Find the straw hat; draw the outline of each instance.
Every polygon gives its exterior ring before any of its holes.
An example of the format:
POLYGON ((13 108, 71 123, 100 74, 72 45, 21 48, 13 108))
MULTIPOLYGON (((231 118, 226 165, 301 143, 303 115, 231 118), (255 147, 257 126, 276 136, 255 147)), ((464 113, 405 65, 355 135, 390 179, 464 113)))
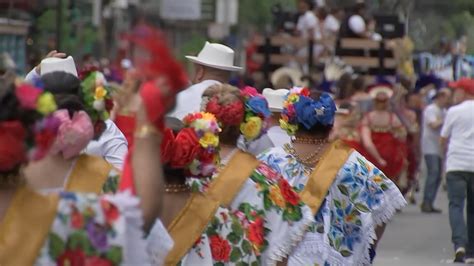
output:
POLYGON ((269 105, 269 109, 273 112, 281 112, 283 109, 283 104, 285 97, 289 92, 289 90, 287 89, 280 89, 276 90, 269 88, 265 88, 262 93, 269 105))
POLYGON ((68 58, 58 58, 54 57, 46 58, 41 61, 41 75, 45 75, 45 74, 53 72, 60 71, 66 72, 78 77, 78 75, 73 57, 71 56, 66 57, 68 58))
POLYGON ((369 88, 369 93, 370 97, 374 99, 377 98, 378 95, 382 93, 387 95, 388 98, 391 98, 393 95, 393 90, 389 85, 383 84, 377 84, 379 85, 375 85, 369 88))
POLYGON ((212 43, 206 42, 203 48, 199 53, 197 57, 195 56, 186 56, 187 59, 194 63, 217 69, 229 71, 238 71, 242 70, 242 67, 236 66, 234 64, 234 51, 230 48, 224 45, 216 43, 212 43))

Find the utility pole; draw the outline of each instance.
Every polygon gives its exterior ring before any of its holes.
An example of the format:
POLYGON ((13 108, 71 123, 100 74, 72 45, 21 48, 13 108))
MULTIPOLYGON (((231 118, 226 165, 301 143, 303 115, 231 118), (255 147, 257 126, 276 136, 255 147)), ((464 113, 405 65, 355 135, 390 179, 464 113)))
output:
POLYGON ((57 51, 61 51, 61 45, 62 31, 61 27, 62 21, 63 12, 62 3, 64 1, 60 0, 57 0, 57 4, 56 25, 56 47, 57 51))

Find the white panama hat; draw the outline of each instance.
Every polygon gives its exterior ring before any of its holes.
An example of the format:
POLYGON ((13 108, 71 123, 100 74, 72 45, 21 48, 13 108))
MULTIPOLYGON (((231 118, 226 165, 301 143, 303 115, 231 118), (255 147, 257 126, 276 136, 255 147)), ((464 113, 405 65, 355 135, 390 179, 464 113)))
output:
POLYGON ((229 71, 238 71, 242 70, 242 67, 234 66, 234 51, 230 48, 224 45, 216 43, 212 43, 206 42, 203 48, 199 53, 197 57, 195 56, 186 56, 187 59, 194 63, 217 69, 229 71))
POLYGON ((74 60, 72 56, 69 56, 65 58, 58 58, 54 57, 46 58, 41 61, 41 75, 44 75, 52 72, 61 71, 69 73, 77 77, 78 77, 78 75, 74 60))
POLYGON ((283 104, 286 96, 289 92, 289 90, 287 89, 280 89, 276 90, 269 88, 265 88, 262 93, 269 105, 269 109, 273 112, 281 112, 283 109, 283 104))

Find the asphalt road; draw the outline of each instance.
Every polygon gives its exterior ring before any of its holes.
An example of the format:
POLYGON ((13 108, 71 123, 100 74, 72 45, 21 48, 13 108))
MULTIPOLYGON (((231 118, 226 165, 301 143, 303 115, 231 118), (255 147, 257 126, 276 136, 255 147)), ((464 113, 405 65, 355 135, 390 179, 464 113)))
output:
POLYGON ((378 248, 377 255, 374 265, 379 266, 394 266, 403 265, 408 266, 449 265, 464 265, 453 262, 454 251, 451 242, 451 234, 448 215, 448 202, 446 193, 441 187, 435 205, 443 210, 443 214, 424 214, 420 212, 419 204, 422 196, 421 192, 417 194, 418 205, 408 205, 402 212, 397 214, 388 226, 378 248))

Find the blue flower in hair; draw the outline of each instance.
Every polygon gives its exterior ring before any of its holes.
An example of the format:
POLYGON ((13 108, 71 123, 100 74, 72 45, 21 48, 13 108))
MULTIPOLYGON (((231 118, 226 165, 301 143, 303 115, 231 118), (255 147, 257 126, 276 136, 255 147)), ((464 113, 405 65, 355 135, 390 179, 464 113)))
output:
POLYGON ((336 108, 335 103, 328 93, 323 93, 318 100, 314 100, 310 98, 305 96, 301 96, 298 102, 294 103, 295 110, 298 123, 302 124, 306 129, 310 129, 317 124, 325 125, 325 126, 334 124, 334 119, 336 108))
POLYGON ((271 112, 270 112, 267 101, 263 97, 257 96, 256 96, 249 98, 246 103, 247 108, 248 108, 253 112, 258 115, 263 115, 264 118, 267 118, 271 116, 271 112))
POLYGON ((316 111, 313 103, 314 103, 312 99, 308 97, 304 96, 300 96, 299 101, 294 104, 296 115, 296 116, 298 123, 302 124, 306 129, 309 129, 313 127, 318 121, 316 114, 316 111))

